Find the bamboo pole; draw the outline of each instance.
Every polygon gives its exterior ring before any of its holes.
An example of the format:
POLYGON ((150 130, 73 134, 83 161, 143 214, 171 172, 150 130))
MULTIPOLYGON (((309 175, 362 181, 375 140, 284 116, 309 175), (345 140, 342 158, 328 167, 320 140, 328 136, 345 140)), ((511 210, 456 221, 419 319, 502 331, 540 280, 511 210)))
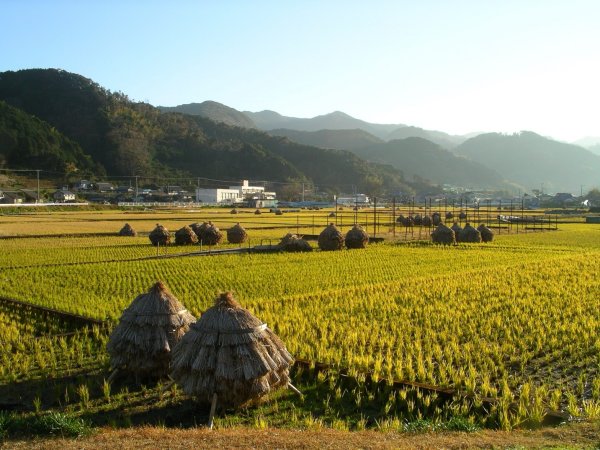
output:
POLYGON ((213 429, 214 421, 214 416, 216 408, 217 398, 217 393, 214 393, 213 395, 210 412, 209 417, 209 421, 208 425, 211 430, 213 429))

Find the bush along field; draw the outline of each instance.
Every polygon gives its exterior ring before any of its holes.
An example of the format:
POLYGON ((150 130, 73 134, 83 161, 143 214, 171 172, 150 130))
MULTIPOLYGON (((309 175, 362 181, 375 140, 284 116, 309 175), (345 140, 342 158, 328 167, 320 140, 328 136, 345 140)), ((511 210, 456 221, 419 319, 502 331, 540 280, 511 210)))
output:
MULTIPOLYGON (((0 260, 0 296, 32 306, 0 300, 0 436, 47 434, 70 436, 87 434, 93 427, 157 424, 168 426, 205 425, 210 412, 165 379, 156 380, 122 375, 108 381, 112 371, 105 345, 120 316, 133 299, 161 279, 190 313, 199 318, 221 291, 233 291, 238 301, 277 334, 298 362, 291 368, 291 380, 304 396, 285 390, 270 395, 266 403, 217 413, 215 428, 245 425, 260 428, 274 427, 399 430, 403 431, 530 427, 572 420, 600 419, 600 245, 598 225, 562 224, 557 231, 500 235, 487 244, 433 245, 429 240, 370 244, 365 249, 318 251, 307 253, 222 254, 200 257, 173 245, 163 249, 168 257, 158 257, 147 236, 127 237, 115 235, 125 221, 113 221, 114 235, 73 234, 22 236, 3 239, 0 260)), ((107 212, 25 216, 23 229, 68 230, 74 220, 105 223, 107 212)), ((255 242, 280 239, 287 230, 254 230, 255 242)), ((167 224, 168 217, 146 217, 148 233, 159 220, 167 224)), ((179 226, 204 220, 190 218, 179 226)), ((254 231, 246 227, 250 240, 254 231)))

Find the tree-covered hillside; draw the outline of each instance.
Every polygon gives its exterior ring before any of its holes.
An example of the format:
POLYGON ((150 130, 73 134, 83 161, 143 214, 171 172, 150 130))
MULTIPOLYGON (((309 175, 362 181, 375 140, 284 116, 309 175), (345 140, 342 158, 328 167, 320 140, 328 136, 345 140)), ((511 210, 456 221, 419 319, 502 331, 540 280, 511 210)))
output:
POLYGON ((91 158, 83 152, 80 146, 63 135, 53 127, 37 118, 9 105, 0 100, 0 167, 39 169, 61 173, 69 171, 77 171, 83 174, 102 171, 93 162, 91 158))
POLYGON ((108 174, 118 176, 182 176, 235 179, 247 178, 280 181, 307 181, 331 190, 345 190, 351 185, 370 193, 390 192, 411 188, 403 182, 400 172, 392 168, 368 163, 347 151, 325 150, 303 145, 256 130, 230 126, 198 116, 176 113, 165 113, 148 104, 131 102, 123 93, 111 93, 87 78, 59 70, 34 70, 0 73, 0 99, 42 119, 74 141, 108 174))

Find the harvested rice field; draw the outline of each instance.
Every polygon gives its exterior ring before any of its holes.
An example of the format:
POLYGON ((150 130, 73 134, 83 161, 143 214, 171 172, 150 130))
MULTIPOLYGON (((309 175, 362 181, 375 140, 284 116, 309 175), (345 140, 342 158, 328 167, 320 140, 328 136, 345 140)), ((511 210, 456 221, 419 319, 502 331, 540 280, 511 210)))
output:
POLYGON ((492 242, 443 246, 430 243, 430 228, 416 227, 410 230, 384 220, 373 227, 373 217, 365 213, 357 219, 370 235, 386 238, 363 249, 320 251, 314 238, 310 253, 248 252, 251 247, 275 244, 288 232, 316 236, 332 221, 346 234, 355 222, 354 212, 308 211, 255 215, 253 209, 233 215, 228 210, 182 211, 92 211, 0 215, 0 323, 0 438, 40 434, 50 416, 63 436, 83 434, 89 429, 141 426, 192 427, 205 425, 209 413, 167 380, 146 380, 124 375, 108 382, 111 370, 106 344, 123 311, 135 298, 161 279, 192 315, 199 318, 221 292, 232 291, 239 302, 278 335, 299 363, 293 366, 289 376, 304 395, 301 399, 288 389, 272 395, 268 402, 242 409, 219 412, 214 420, 216 429, 269 428, 354 431, 473 431, 486 428, 504 430, 533 428, 577 421, 600 421, 600 225, 558 223, 558 231, 498 230, 492 242), (210 221, 224 232, 238 222, 247 231, 248 241, 240 245, 224 242, 215 246, 152 246, 147 235, 160 223, 173 234, 183 226, 210 221), (117 236, 126 222, 138 232, 137 237, 117 236))

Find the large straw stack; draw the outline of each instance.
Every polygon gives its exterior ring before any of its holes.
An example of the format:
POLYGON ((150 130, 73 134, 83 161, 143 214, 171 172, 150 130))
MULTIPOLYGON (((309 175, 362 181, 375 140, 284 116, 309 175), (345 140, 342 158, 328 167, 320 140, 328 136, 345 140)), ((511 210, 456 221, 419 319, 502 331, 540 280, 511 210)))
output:
POLYGON ((422 219, 422 225, 426 227, 431 227, 432 225, 432 220, 431 216, 427 215, 424 215, 422 219))
POLYGON ((480 224, 478 228, 477 228, 481 235, 481 238, 484 243, 493 241, 494 236, 494 232, 489 228, 483 224, 480 224))
POLYGON ((197 236, 200 241, 205 245, 210 245, 208 246, 216 245, 222 241, 223 235, 219 228, 217 227, 209 221, 210 222, 203 222, 202 224, 196 223, 191 224, 190 226, 197 236))
POLYGON ((289 380, 289 368, 293 360, 282 341, 263 323, 235 301, 230 292, 219 295, 215 302, 190 329, 173 351, 172 376, 187 394, 195 397, 199 401, 205 403, 212 402, 215 396, 221 408, 237 407, 253 402, 279 388, 287 387, 289 380))
POLYGON ((227 230, 227 239, 229 243, 238 244, 244 243, 247 239, 247 233, 245 229, 238 223, 227 230))
POLYGON ((119 232, 120 237, 121 236, 129 236, 133 237, 137 236, 137 233, 129 223, 126 223, 121 229, 119 232))
POLYGON ((287 233, 281 240, 278 246, 281 250, 288 252, 311 252, 313 249, 311 245, 307 241, 296 235, 291 233, 287 233))
POLYGON ((169 371, 172 349, 186 332, 195 319, 160 280, 147 292, 136 297, 130 305, 123 313, 118 324, 113 331, 107 344, 107 350, 110 356, 111 366, 116 369, 124 369, 139 375, 158 377, 166 376, 169 371))
POLYGON ((460 234, 462 231, 463 230, 457 222, 454 222, 454 223, 451 228, 454 231, 455 235, 456 242, 460 242, 460 234))
POLYGON ((154 230, 149 234, 149 238, 153 246, 163 246, 169 244, 171 241, 171 236, 168 230, 164 226, 157 224, 154 230))
POLYGON ((175 233, 175 241, 176 245, 192 245, 198 243, 198 238, 194 231, 193 231, 191 227, 186 225, 180 229, 175 233))
POLYGON ((345 237, 345 244, 348 249, 352 249, 365 248, 369 240, 369 236, 365 229, 358 225, 354 225, 352 229, 348 231, 345 237))
POLYGON ((453 230, 442 223, 440 223, 431 234, 432 242, 445 245, 451 245, 456 242, 455 235, 453 230))
POLYGON ((318 238, 318 245, 321 250, 326 251, 341 250, 344 245, 344 237, 341 231, 337 227, 334 223, 330 223, 320 234, 318 238))
POLYGON ((433 226, 437 226, 436 227, 442 223, 441 216, 442 215, 438 212, 434 212, 431 217, 433 226))
POLYGON ((468 222, 463 229, 460 235, 460 242, 473 243, 479 243, 482 241, 481 234, 477 229, 470 225, 468 222))

